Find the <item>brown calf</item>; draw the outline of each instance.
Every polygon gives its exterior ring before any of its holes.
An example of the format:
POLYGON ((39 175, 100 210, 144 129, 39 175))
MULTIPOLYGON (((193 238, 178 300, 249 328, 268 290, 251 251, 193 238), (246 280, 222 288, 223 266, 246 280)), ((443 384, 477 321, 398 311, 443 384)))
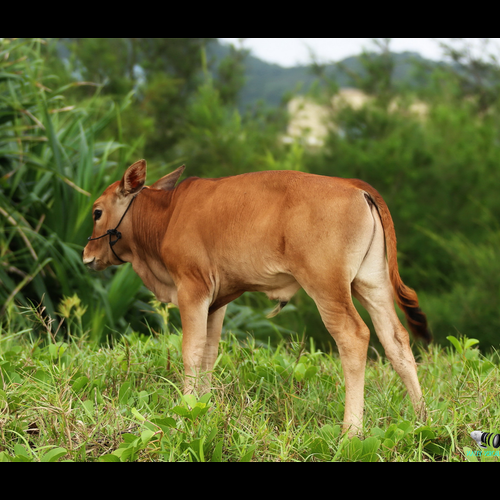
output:
POLYGON ((409 326, 415 336, 427 341, 431 340, 425 316, 420 310, 415 292, 403 284, 398 271, 394 225, 387 206, 377 191, 363 181, 327 177, 292 171, 272 171, 251 173, 218 179, 189 178, 175 186, 185 167, 181 167, 146 188, 146 162, 141 160, 129 167, 121 180, 109 186, 93 206, 94 226, 93 234, 83 252, 83 262, 91 269, 102 270, 111 265, 129 262, 148 288, 163 302, 171 302, 179 307, 183 330, 183 358, 185 370, 185 393, 193 392, 202 374, 207 385, 216 359, 226 305, 246 291, 263 291, 270 299, 279 301, 278 311, 302 287, 314 299, 326 327, 337 343, 346 381, 346 398, 344 427, 351 435, 362 429, 364 374, 370 332, 354 307, 351 295, 355 296, 369 312, 377 334, 391 363, 404 382, 415 410, 422 418, 426 413, 407 332, 398 319, 394 307, 394 298, 407 317, 409 326))

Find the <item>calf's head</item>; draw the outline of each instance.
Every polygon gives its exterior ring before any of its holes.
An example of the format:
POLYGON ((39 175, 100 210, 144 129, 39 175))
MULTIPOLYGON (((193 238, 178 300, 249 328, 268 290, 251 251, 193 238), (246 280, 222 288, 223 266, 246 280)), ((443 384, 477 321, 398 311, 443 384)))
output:
POLYGON ((83 252, 83 261, 86 266, 94 270, 100 271, 111 265, 115 265, 123 263, 120 256, 120 246, 125 246, 117 235, 117 225, 125 240, 128 232, 130 236, 130 222, 127 218, 126 212, 134 198, 144 186, 146 178, 146 160, 139 160, 127 169, 122 179, 110 185, 96 201, 93 206, 92 214, 94 222, 93 233, 83 252), (111 235, 107 232, 111 229, 111 235), (117 242, 112 246, 113 241, 117 242))

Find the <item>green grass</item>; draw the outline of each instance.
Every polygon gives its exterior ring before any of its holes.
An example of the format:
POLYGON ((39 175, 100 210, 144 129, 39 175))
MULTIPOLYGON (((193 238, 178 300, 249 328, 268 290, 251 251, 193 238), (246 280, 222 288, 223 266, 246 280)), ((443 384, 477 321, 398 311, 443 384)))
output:
MULTIPOLYGON (((381 356, 369 361, 366 371, 365 408, 365 429, 361 438, 347 439, 340 433, 345 397, 344 380, 338 355, 318 351, 312 341, 291 341, 274 348, 258 345, 250 337, 243 343, 230 335, 222 342, 214 376, 214 391, 200 398, 181 396, 182 377, 181 335, 173 333, 146 336, 133 333, 123 337, 112 346, 99 346, 83 337, 63 342, 47 331, 45 335, 28 330, 17 332, 2 331, 0 339, 0 461, 388 461, 434 461, 499 460, 495 458, 466 456, 470 450, 479 450, 468 434, 473 430, 500 431, 500 408, 498 400, 500 374, 497 355, 483 356, 470 341, 454 339, 455 347, 444 348, 432 347, 418 356, 419 375, 429 410, 429 421, 417 422, 402 383, 388 362, 381 356)), ((78 317, 71 327, 78 330, 78 317)))

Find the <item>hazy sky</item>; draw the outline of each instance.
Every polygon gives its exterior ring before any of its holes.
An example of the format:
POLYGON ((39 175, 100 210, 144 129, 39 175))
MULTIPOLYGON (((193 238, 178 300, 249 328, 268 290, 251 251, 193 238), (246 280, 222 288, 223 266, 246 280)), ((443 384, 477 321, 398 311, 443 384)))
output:
MULTIPOLYGON (((310 50, 312 50, 319 62, 336 62, 350 56, 359 54, 363 48, 369 49, 374 47, 371 38, 245 38, 243 47, 250 49, 253 55, 265 61, 279 64, 286 67, 294 66, 300 64, 307 64, 311 62, 310 50)), ((447 41, 451 39, 441 38, 392 38, 391 49, 395 52, 409 51, 418 52, 424 57, 435 60, 442 59, 442 53, 438 40, 447 41)), ((233 43, 238 45, 238 38, 219 38, 219 40, 233 43)), ((500 39, 492 38, 493 43, 498 43, 500 39)), ((481 39, 466 39, 476 42, 481 39)))

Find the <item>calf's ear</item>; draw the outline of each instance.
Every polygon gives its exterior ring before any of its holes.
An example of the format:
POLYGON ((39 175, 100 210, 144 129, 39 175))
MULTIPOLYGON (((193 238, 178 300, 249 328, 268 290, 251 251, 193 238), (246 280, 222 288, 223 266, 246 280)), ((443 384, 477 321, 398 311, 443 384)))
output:
POLYGON ((160 179, 151 186, 152 188, 161 189, 167 191, 172 190, 175 186, 176 183, 184 171, 185 169, 185 165, 181 166, 174 171, 168 174, 160 179))
POLYGON ((136 162, 132 166, 128 167, 120 183, 119 188, 119 192, 124 195, 135 194, 145 185, 147 167, 146 166, 146 161, 142 159, 136 162))

